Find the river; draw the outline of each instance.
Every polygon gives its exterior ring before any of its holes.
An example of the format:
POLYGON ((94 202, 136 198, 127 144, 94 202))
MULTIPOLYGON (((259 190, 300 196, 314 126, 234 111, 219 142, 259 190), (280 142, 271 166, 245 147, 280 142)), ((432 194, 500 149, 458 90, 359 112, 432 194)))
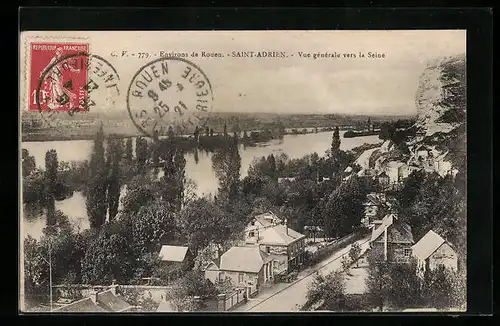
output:
MULTIPOLYGON (((331 145, 332 137, 332 131, 297 135, 285 135, 283 139, 258 144, 254 147, 240 148, 241 162, 241 178, 245 177, 249 167, 254 158, 273 154, 277 155, 284 153, 291 158, 299 158, 315 152, 322 156, 331 145)), ((67 141, 27 142, 21 142, 21 148, 26 149, 34 156, 38 167, 44 167, 45 154, 49 149, 56 149, 59 161, 83 161, 89 159, 92 148, 92 140, 69 140, 67 141)), ((194 181, 197 186, 197 192, 199 196, 217 192, 218 181, 212 168, 211 154, 200 151, 197 163, 193 153, 186 154, 186 177, 194 181)), ((88 221, 86 213, 84 196, 77 191, 72 197, 56 203, 56 207, 69 216, 71 224, 82 229, 88 228, 88 221)), ((380 142, 377 135, 352 138, 341 138, 341 150, 348 150, 366 143, 371 144, 380 142)), ((23 224, 24 234, 29 234, 36 238, 40 237, 42 228, 46 225, 43 218, 25 220, 23 224)), ((343 136, 344 130, 339 135, 343 136)))

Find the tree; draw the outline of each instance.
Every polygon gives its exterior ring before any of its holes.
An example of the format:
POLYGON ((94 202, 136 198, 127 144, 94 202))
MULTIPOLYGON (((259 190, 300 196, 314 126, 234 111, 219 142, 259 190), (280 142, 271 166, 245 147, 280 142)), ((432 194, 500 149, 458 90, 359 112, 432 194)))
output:
POLYGON ((137 168, 140 174, 144 170, 146 163, 148 155, 148 146, 147 141, 146 139, 141 137, 137 137, 136 142, 136 160, 137 168))
POLYGON ((194 311, 200 308, 200 302, 195 300, 194 297, 197 296, 202 298, 215 297, 219 292, 212 282, 204 277, 204 273, 198 270, 194 270, 189 272, 182 278, 173 284, 171 289, 167 295, 177 309, 177 311, 194 311))
POLYGON ((178 233, 175 216, 168 206, 158 199, 147 206, 143 206, 136 214, 126 215, 123 219, 127 219, 131 228, 132 232, 134 247, 140 254, 151 253, 158 253, 162 244, 171 243, 178 238, 178 233))
POLYGON ((122 145, 121 140, 111 140, 108 145, 107 152, 108 150, 107 157, 108 175, 107 182, 107 202, 108 208, 109 220, 113 220, 116 215, 118 211, 122 175, 120 169, 120 164, 123 153, 122 145))
POLYGON ((21 157, 22 163, 22 174, 23 178, 24 178, 30 175, 36 168, 36 164, 34 156, 30 155, 29 151, 26 149, 22 149, 22 159, 21 157))
POLYGON ((126 142, 125 151, 125 160, 128 165, 131 166, 133 161, 133 147, 132 138, 127 138, 126 142))
MULTIPOLYGON (((153 136, 152 139, 153 141, 151 147, 151 154, 152 162, 153 166, 157 167, 159 163, 160 151, 159 134, 157 129, 156 128, 153 132, 153 136)), ((197 128, 196 131, 198 130, 197 128)))
POLYGON ((231 201, 237 198, 239 190, 241 162, 241 157, 239 153, 237 137, 236 137, 227 141, 226 146, 216 152, 212 157, 212 165, 216 175, 219 180, 219 197, 225 198, 231 201))
POLYGON ((342 311, 346 309, 345 299, 346 301, 345 292, 345 283, 342 275, 339 271, 335 271, 324 277, 320 274, 315 277, 312 284, 308 289, 307 296, 308 301, 311 305, 322 301, 319 310, 342 311))
POLYGON ((364 213, 364 208, 363 204, 366 194, 366 189, 357 177, 351 177, 347 182, 341 183, 339 187, 332 192, 327 201, 323 215, 323 220, 325 224, 325 231, 330 236, 343 236, 349 233, 361 224, 361 218, 364 213))
POLYGON ((228 137, 227 129, 227 125, 225 124, 224 123, 223 132, 224 137, 228 137))
POLYGON ((166 204, 170 205, 171 209, 177 212, 181 209, 183 201, 185 180, 185 167, 186 161, 184 157, 184 153, 180 150, 176 150, 173 156, 171 152, 166 155, 164 169, 164 175, 160 181, 163 186, 161 191, 163 200, 166 204))
POLYGON ((89 218, 91 228, 97 228, 104 224, 106 218, 107 206, 106 197, 107 191, 107 173, 105 164, 104 149, 104 136, 102 124, 94 139, 94 145, 89 166, 88 187, 86 193, 86 207, 89 218))
POLYGON ((352 261, 351 261, 349 256, 345 255, 342 258, 341 262, 343 271, 347 274, 350 275, 350 268, 352 261))
POLYGON ((391 283, 389 263, 377 261, 377 258, 369 254, 369 261, 368 276, 365 282, 366 290, 371 296, 375 303, 379 308, 382 312, 389 296, 391 283))
POLYGON ((332 154, 335 154, 339 149, 340 151, 340 145, 341 143, 339 131, 339 127, 337 126, 334 131, 332 139, 331 150, 332 154))
POLYGON ((99 231, 98 235, 89 245, 82 263, 83 282, 89 284, 111 284, 113 280, 122 284, 127 284, 133 278, 138 256, 134 250, 134 246, 125 224, 119 221, 113 221, 104 225, 99 231))
POLYGON ((141 207, 146 206, 152 201, 156 198, 157 187, 157 183, 153 182, 149 176, 145 175, 136 175, 127 185, 127 189, 126 193, 123 197, 122 202, 123 207, 122 208, 123 213, 127 213, 138 212, 141 207))
POLYGON ((54 149, 50 149, 52 150, 47 151, 45 157, 45 171, 44 175, 45 185, 45 192, 46 200, 45 200, 47 211, 47 226, 54 225, 55 221, 55 199, 58 180, 57 181, 58 161, 57 153, 54 149))
POLYGON ((410 264, 394 264, 390 265, 390 286, 387 299, 394 306, 403 308, 410 307, 417 307, 421 305, 421 295, 420 291, 421 287, 421 282, 419 277, 415 272, 417 269, 416 264, 413 260, 410 264))
POLYGON ((209 245, 210 243, 223 244, 230 238, 231 230, 234 226, 231 216, 225 213, 222 209, 207 198, 199 198, 191 203, 181 212, 180 219, 181 227, 190 246, 195 254, 209 245))
POLYGON ((356 262, 356 267, 359 267, 359 259, 361 252, 361 247, 360 247, 358 242, 356 242, 350 246, 349 256, 352 262, 356 262))

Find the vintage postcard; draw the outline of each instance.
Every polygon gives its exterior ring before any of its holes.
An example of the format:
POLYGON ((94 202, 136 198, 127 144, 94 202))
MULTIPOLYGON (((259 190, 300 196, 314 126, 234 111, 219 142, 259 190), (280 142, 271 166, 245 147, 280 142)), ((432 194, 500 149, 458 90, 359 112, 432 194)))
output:
POLYGON ((466 179, 466 30, 303 31, 66 31, 22 32, 20 36, 20 164, 21 232, 19 297, 21 312, 71 313, 188 312, 367 312, 466 311, 466 179))

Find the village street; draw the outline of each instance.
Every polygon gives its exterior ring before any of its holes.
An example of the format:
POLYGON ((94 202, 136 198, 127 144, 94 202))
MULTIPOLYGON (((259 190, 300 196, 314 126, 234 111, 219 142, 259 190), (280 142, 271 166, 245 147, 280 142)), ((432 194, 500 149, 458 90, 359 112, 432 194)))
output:
MULTIPOLYGON (((234 309, 235 312, 242 311, 249 312, 283 312, 298 311, 301 306, 305 304, 308 287, 313 281, 317 271, 325 275, 331 272, 342 268, 341 260, 342 256, 348 253, 352 243, 350 243, 341 248, 336 251, 329 257, 316 265, 306 269, 300 272, 296 281, 292 283, 280 283, 264 289, 255 297, 244 304, 234 309)), ((357 241, 361 248, 363 254, 369 247, 369 235, 357 241)))

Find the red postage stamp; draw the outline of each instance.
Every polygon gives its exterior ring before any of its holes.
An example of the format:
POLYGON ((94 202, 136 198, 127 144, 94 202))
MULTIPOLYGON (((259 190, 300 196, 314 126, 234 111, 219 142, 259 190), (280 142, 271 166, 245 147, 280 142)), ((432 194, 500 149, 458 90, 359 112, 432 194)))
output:
POLYGON ((31 43, 30 47, 31 57, 30 100, 29 111, 81 111, 85 106, 80 105, 87 99, 87 86, 88 71, 87 56, 78 55, 83 53, 87 54, 89 50, 89 45, 85 43, 31 43))

